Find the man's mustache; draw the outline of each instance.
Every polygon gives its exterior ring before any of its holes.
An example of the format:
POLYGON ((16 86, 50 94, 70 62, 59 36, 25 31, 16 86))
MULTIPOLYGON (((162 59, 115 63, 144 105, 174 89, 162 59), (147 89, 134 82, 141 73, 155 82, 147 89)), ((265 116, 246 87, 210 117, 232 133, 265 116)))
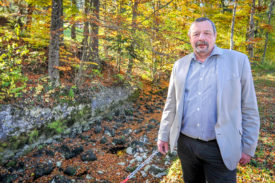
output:
POLYGON ((208 47, 209 46, 208 42, 204 41, 197 41, 195 44, 196 47, 200 45, 206 45, 208 47))

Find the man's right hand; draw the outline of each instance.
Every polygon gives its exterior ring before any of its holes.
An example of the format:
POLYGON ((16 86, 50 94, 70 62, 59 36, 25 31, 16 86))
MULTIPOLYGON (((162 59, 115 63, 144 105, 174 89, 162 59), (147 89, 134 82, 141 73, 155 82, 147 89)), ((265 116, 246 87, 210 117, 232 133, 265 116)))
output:
POLYGON ((161 154, 165 155, 168 151, 168 142, 163 142, 165 141, 158 140, 157 144, 158 146, 158 150, 161 154))

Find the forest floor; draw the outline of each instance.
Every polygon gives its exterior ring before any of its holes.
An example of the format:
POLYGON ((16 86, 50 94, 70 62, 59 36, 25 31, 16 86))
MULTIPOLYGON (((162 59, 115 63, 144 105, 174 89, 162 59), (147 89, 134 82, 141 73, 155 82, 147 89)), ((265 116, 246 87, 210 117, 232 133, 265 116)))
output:
MULTIPOLYGON (((133 170, 127 170, 127 168, 133 158, 133 156, 126 153, 124 148, 112 151, 112 143, 107 143, 112 141, 112 138, 105 134, 104 129, 95 134, 95 129, 92 129, 76 136, 77 137, 63 139, 58 143, 36 148, 16 161, 15 165, 0 167, 0 173, 3 175, 10 175, 11 182, 33 182, 40 183, 54 181, 58 183, 57 174, 69 179, 63 179, 59 177, 59 182, 68 182, 73 179, 76 182, 105 182, 118 183, 124 180, 133 170), (87 152, 92 149, 97 161, 82 161, 81 152, 87 152), (63 150, 76 151, 76 156, 66 159, 63 150), (43 169, 47 172, 42 176, 38 176, 37 169, 43 169), (102 137, 105 137, 106 143, 102 143, 102 137)), ((274 138, 275 104, 274 94, 275 92, 275 80, 274 75, 261 74, 254 76, 261 118, 261 129, 258 148, 255 157, 248 166, 238 166, 238 183, 245 182, 274 182, 274 154, 274 138)), ((163 80, 157 87, 152 85, 148 82, 143 82, 143 88, 139 97, 131 107, 133 109, 133 113, 126 116, 126 122, 115 131, 116 135, 121 135, 131 128, 132 133, 125 137, 133 140, 139 139, 146 135, 149 141, 147 148, 152 152, 156 145, 157 132, 166 96, 166 90, 169 82, 163 80)), ((162 182, 178 183, 182 182, 179 161, 175 160, 167 176, 163 178, 162 182)), ((139 171, 134 178, 128 181, 129 183, 134 182, 159 182, 162 180, 149 174, 144 178, 139 171)), ((112 119, 101 120, 100 125, 105 128, 113 129, 117 121, 121 119, 120 114, 112 119)), ((169 169, 169 165, 164 165, 165 157, 159 155, 153 158, 153 163, 169 169)), ((141 162, 136 162, 134 167, 138 166, 141 162)))

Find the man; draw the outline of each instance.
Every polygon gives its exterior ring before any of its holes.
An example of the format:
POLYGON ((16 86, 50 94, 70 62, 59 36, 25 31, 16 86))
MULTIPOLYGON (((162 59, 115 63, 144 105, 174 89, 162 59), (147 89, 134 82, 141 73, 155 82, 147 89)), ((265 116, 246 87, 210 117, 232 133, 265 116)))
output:
POLYGON ((206 18, 199 18, 194 21, 190 28, 188 33, 193 50, 193 52, 175 62, 171 75, 167 98, 162 117, 158 137, 158 150, 163 154, 168 153, 168 141, 172 152, 177 144, 178 155, 181 161, 183 172, 183 178, 186 183, 230 183, 236 182, 236 168, 238 163, 243 165, 249 162, 255 151, 257 143, 260 123, 256 97, 253 82, 249 61, 246 55, 236 51, 218 48, 215 44, 217 35, 215 26, 213 22, 206 18))

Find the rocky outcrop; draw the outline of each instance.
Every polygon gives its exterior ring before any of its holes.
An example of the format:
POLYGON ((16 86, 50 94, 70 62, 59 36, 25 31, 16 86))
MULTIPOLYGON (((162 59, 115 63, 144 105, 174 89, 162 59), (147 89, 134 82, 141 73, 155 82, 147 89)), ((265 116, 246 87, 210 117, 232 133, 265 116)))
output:
MULTIPOLYGON (((91 95, 88 102, 75 104, 63 103, 65 104, 59 104, 52 108, 41 107, 37 106, 27 105, 23 106, 5 105, 0 105, 0 161, 4 162, 10 158, 15 158, 23 154, 31 149, 40 145, 52 143, 58 141, 58 139, 79 134, 90 129, 90 127, 96 123, 108 113, 112 110, 122 108, 122 104, 130 97, 134 95, 137 90, 133 88, 123 88, 121 87, 109 88, 101 86, 98 90, 91 95)), ((100 124, 94 131, 102 131, 100 124)), ((112 131, 105 129, 106 133, 112 134, 112 131)), ((70 152, 69 157, 77 152, 70 152)))

